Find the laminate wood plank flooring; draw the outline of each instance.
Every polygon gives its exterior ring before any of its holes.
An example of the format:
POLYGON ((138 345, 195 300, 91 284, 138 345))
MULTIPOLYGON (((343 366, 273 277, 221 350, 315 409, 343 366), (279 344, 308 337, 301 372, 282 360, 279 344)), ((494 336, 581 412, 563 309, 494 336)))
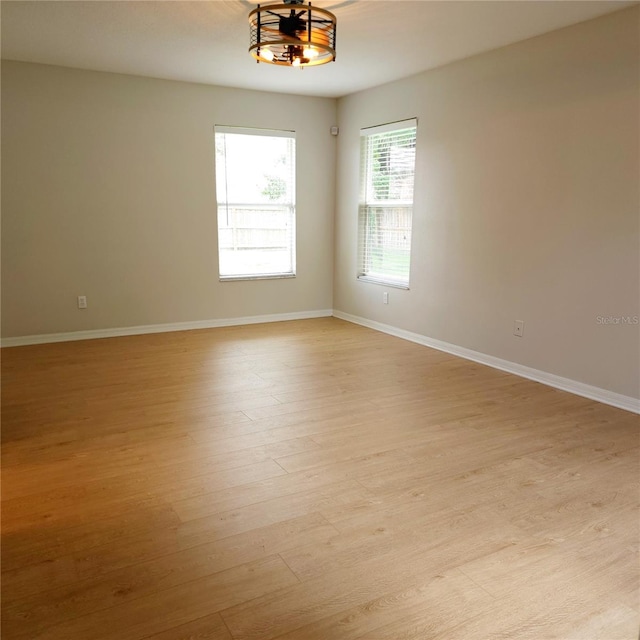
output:
POLYGON ((640 464, 639 416, 333 318, 2 349, 2 639, 7 640, 526 640, 637 640, 639 630, 640 464))

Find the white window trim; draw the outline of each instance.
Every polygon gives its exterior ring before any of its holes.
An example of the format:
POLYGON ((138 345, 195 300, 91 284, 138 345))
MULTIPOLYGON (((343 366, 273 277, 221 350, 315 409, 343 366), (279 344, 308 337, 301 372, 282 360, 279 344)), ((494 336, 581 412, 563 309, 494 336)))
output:
MULTIPOLYGON (((369 205, 365 204, 366 196, 365 198, 366 185, 362 183, 362 178, 360 177, 361 182, 360 187, 361 192, 358 216, 358 264, 356 276, 357 280, 361 282, 396 288, 406 290, 410 290, 410 281, 396 280, 389 276, 385 277, 377 277, 373 275, 361 273, 362 268, 360 252, 364 249, 360 246, 361 223, 360 214, 360 209, 364 206, 375 206, 379 208, 390 207, 406 207, 411 206, 413 214, 413 208, 415 200, 415 187, 414 190, 414 197, 410 203, 405 200, 388 200, 369 205)), ((378 134, 394 131, 400 131, 407 129, 416 128, 416 137, 417 133, 418 118, 408 119, 386 123, 360 129, 360 137, 367 137, 378 134)), ((363 167, 360 169, 362 177, 363 167)), ((415 165, 414 167, 414 179, 415 177, 415 165)), ((412 216, 412 228, 413 226, 413 215, 412 216)))
MULTIPOLYGON (((291 237, 292 241, 291 252, 291 272, 279 272, 260 274, 242 274, 224 275, 220 273, 220 248, 218 239, 218 281, 223 282, 296 278, 297 271, 296 264, 297 225, 296 215, 297 211, 296 200, 296 157, 294 157, 294 182, 292 186, 294 195, 293 201, 289 206, 293 209, 291 237)), ((214 140, 216 134, 236 134, 257 136, 291 138, 296 142, 296 132, 292 130, 263 129, 223 125, 216 125, 214 127, 214 140)), ((216 197, 216 223, 219 231, 219 223, 218 219, 220 203, 216 197)), ((231 203, 227 202, 227 206, 231 204, 238 206, 245 206, 252 203, 231 203)))
POLYGON ((412 128, 417 128, 418 122, 418 118, 412 118, 410 119, 382 124, 361 129, 360 132, 360 136, 367 136, 393 131, 397 131, 412 128))
POLYGON ((266 129, 218 125, 214 125, 214 133, 240 134, 247 135, 253 135, 257 136, 260 135, 268 137, 276 137, 295 138, 296 136, 296 131, 266 129))

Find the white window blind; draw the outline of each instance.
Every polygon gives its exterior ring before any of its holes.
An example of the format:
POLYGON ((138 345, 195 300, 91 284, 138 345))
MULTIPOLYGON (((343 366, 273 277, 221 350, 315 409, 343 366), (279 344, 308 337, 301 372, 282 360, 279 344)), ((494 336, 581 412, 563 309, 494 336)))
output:
POLYGON ((417 120, 413 119, 361 130, 361 187, 358 243, 359 256, 358 277, 364 279, 402 287, 409 287, 410 262, 417 120))
POLYGON ((224 127, 216 125, 215 133, 219 270, 220 280, 280 277, 295 276, 295 132, 224 127))

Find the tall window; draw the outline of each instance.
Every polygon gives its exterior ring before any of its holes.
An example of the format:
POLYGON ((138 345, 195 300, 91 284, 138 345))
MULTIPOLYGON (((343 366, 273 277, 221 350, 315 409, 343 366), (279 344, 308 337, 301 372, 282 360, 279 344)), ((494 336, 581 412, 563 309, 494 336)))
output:
POLYGON ((410 262, 417 120, 413 119, 361 130, 361 192, 359 214, 359 255, 358 278, 401 287, 409 287, 410 262))
POLYGON ((219 271, 221 280, 295 276, 295 132, 262 130, 215 126, 219 271))

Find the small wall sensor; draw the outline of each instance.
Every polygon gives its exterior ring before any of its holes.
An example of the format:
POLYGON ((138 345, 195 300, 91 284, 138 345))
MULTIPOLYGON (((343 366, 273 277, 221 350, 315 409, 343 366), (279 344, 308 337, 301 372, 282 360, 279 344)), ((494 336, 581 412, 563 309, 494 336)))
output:
POLYGON ((336 136, 339 134, 339 127, 337 126, 332 126, 330 129, 331 135, 336 136))

